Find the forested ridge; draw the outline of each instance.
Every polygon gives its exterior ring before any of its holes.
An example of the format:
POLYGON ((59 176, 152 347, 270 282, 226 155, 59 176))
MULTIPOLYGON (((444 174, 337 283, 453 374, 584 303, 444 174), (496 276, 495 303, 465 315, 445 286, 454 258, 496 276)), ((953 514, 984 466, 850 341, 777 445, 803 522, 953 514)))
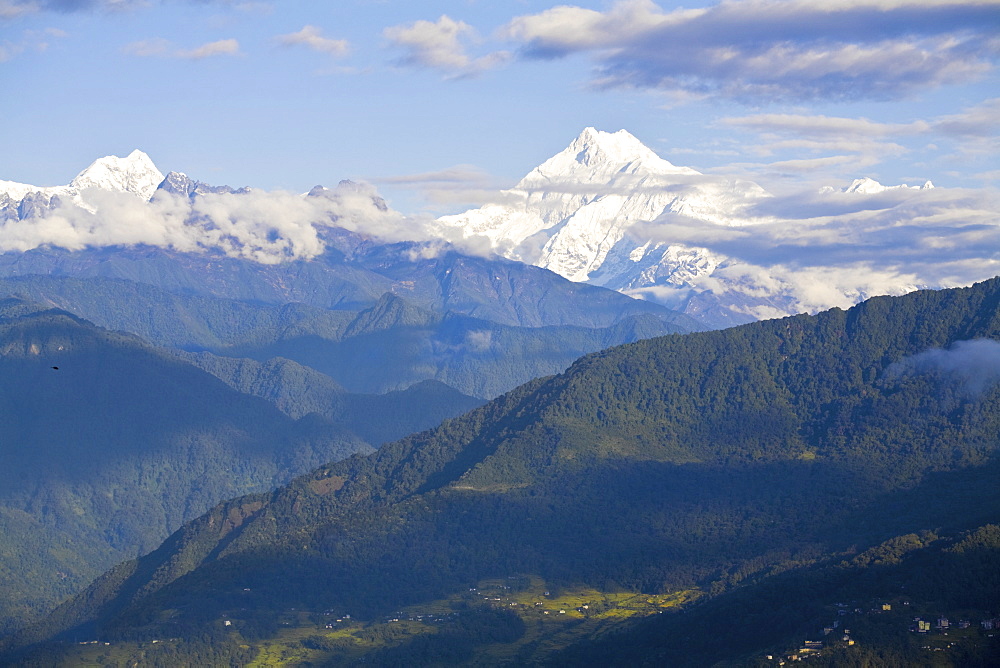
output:
MULTIPOLYGON (((196 641, 222 617, 237 620, 244 638, 265 637, 278 610, 347 609, 364 618, 454 594, 485 578, 521 575, 541 578, 553 587, 660 593, 695 590, 718 601, 783 572, 852 558, 894 537, 934 529, 952 537, 1000 519, 997 467, 1000 397, 992 372, 1000 330, 1000 278, 967 288, 872 299, 854 308, 756 323, 728 330, 653 338, 586 356, 558 376, 536 380, 437 428, 315 471, 270 494, 233 499, 187 525, 147 557, 117 567, 16 642, 25 643, 81 631, 119 642, 167 635, 196 641)), ((643 660, 665 650, 655 645, 643 660)))
POLYGON ((66 312, 8 298, 0 301, 0 394, 0 524, 3 528, 0 544, 0 630, 7 632, 81 587, 114 562, 151 550, 178 526, 216 504, 219 497, 270 489, 298 472, 372 446, 343 427, 315 416, 295 421, 261 399, 236 392, 216 378, 131 335, 102 330, 66 312))
MULTIPOLYGON (((302 302, 274 303, 217 296, 204 286, 201 291, 173 286, 175 292, 153 285, 120 278, 30 275, 0 278, 0 296, 6 294, 59 308, 112 330, 132 333, 155 345, 265 363, 277 357, 295 361, 329 377, 335 383, 353 392, 372 394, 404 389, 422 380, 435 379, 472 396, 490 398, 541 375, 562 371, 579 356, 613 345, 696 327, 677 313, 597 288, 562 296, 566 299, 544 298, 547 306, 531 305, 532 291, 506 296, 502 304, 478 293, 497 286, 474 287, 484 282, 480 277, 465 289, 457 276, 448 280, 455 293, 468 295, 450 310, 439 310, 437 303, 421 306, 409 289, 401 289, 402 297, 389 290, 360 304, 337 304, 337 310, 302 302), (593 313, 587 313, 585 299, 596 298, 593 313), (525 325, 512 310, 522 314, 525 325)), ((163 282, 183 271, 153 253, 164 273, 163 282)), ((238 284, 260 282, 260 276, 240 276, 238 284)), ((203 277, 210 288, 216 278, 212 273, 203 277)), ((155 280, 144 274, 135 279, 155 280)))

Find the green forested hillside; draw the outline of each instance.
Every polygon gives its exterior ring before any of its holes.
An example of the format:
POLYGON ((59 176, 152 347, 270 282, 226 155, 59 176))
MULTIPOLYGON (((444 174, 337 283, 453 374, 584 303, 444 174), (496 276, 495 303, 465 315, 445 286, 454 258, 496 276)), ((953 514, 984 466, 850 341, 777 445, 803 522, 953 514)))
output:
MULTIPOLYGON (((603 611, 623 593, 723 601, 730 591, 833 559, 850 561, 894 537, 934 530, 947 537, 1000 520, 997 461, 1000 444, 1000 278, 968 288, 873 299, 854 308, 741 326, 730 330, 650 339, 584 357, 564 373, 530 383, 438 428, 385 446, 377 453, 326 466, 274 492, 230 501, 188 524, 153 553, 115 568, 13 644, 81 632, 115 643, 176 637, 175 652, 200 651, 205 638, 246 658, 280 635, 278 620, 292 611, 349 611, 359 619, 378 620, 405 606, 428 606, 446 599, 457 616, 484 608, 463 608, 459 594, 492 577, 546 582, 546 600, 576 591, 601 592, 603 611)), ((504 663, 499 657, 541 660, 532 619, 511 599, 507 618, 482 623, 483 634, 405 641, 380 626, 346 637, 320 627, 314 656, 360 657, 365 646, 392 654, 399 663, 431 663, 456 648, 455 660, 504 663)), ((598 636, 609 631, 581 605, 564 613, 598 636)), ((779 624, 739 652, 768 647, 789 630, 779 624)), ((567 641, 547 648, 549 660, 574 643, 567 641)), ((798 614, 794 606, 774 614, 783 620, 798 614)), ((645 660, 664 650, 654 642, 645 660)), ((977 601, 952 601, 973 609, 977 601)))
POLYGON ((236 392, 211 375, 131 336, 102 330, 63 311, 42 309, 19 300, 0 301, 0 549, 0 631, 9 631, 60 600, 118 561, 152 549, 185 521, 200 514, 222 498, 270 488, 322 463, 372 448, 348 430, 316 417, 295 421, 261 399, 236 392))

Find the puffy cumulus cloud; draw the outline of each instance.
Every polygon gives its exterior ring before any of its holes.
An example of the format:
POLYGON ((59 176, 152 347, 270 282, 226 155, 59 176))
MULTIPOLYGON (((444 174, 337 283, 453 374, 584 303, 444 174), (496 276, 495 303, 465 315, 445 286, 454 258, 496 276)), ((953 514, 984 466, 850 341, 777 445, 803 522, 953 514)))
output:
POLYGON ((317 26, 307 25, 297 32, 278 36, 274 40, 279 44, 286 47, 297 46, 304 46, 312 50, 338 57, 347 55, 351 47, 347 40, 324 37, 317 26))
POLYGON ((919 288, 918 277, 899 268, 885 267, 871 261, 860 261, 840 265, 802 266, 795 264, 777 264, 765 267, 731 260, 716 273, 725 288, 732 290, 735 285, 741 294, 760 298, 764 303, 744 306, 741 310, 752 317, 760 319, 802 312, 814 313, 833 307, 848 308, 860 301, 876 295, 901 295, 919 288))
POLYGON ((479 41, 478 31, 464 22, 452 19, 444 14, 436 22, 420 20, 408 25, 393 26, 385 29, 382 34, 394 45, 404 50, 405 54, 399 61, 403 65, 423 67, 440 70, 455 77, 470 76, 500 66, 511 58, 507 51, 497 51, 475 58, 467 53, 467 43, 479 41))
POLYGON ((492 332, 489 330, 471 330, 466 335, 466 344, 469 349, 474 352, 480 353, 488 351, 492 348, 492 332))
POLYGON ((86 205, 67 198, 56 204, 43 215, 21 221, 7 220, 0 228, 0 249, 22 251, 48 244, 78 251, 89 246, 124 245, 143 243, 188 251, 197 249, 197 244, 185 228, 190 211, 186 203, 175 197, 159 199, 148 204, 129 194, 93 189, 81 193, 86 199, 86 205))
POLYGON ((937 376, 943 381, 957 388, 961 393, 971 397, 978 397, 1000 382, 1000 342, 990 339, 975 339, 963 341, 957 341, 947 349, 935 348, 927 350, 893 364, 886 372, 887 378, 897 378, 920 374, 931 374, 937 376))
POLYGON ((240 256, 263 263, 274 263, 289 259, 316 257, 325 249, 314 226, 332 214, 329 207, 319 206, 303 197, 289 193, 279 192, 264 193, 254 191, 244 194, 217 193, 196 197, 192 204, 192 218, 200 223, 198 241, 202 247, 222 249, 227 255, 240 256))
POLYGON ((200 60, 211 57, 227 55, 237 55, 241 52, 237 39, 226 39, 210 42, 194 48, 188 49, 178 48, 169 41, 161 38, 154 38, 130 43, 121 49, 128 54, 141 57, 162 57, 192 60, 200 60))
POLYGON ((665 11, 650 0, 623 0, 604 12, 566 5, 513 19, 501 32, 502 37, 520 44, 522 57, 555 58, 577 53, 591 54, 598 66, 594 82, 600 86, 632 86, 748 100, 892 99, 947 83, 970 80, 991 70, 1000 46, 996 36, 998 4, 995 0, 848 0, 818 3, 811 0, 748 0, 724 2, 704 9, 665 11))
POLYGON ((129 194, 98 189, 85 189, 78 197, 54 202, 42 215, 21 220, 7 220, 0 227, 0 251, 23 251, 45 245, 77 250, 89 247, 128 245, 149 245, 187 252, 218 252, 267 264, 297 259, 309 259, 323 253, 322 228, 334 226, 387 241, 425 238, 421 226, 388 209, 369 187, 352 184, 309 196, 283 192, 205 193, 192 199, 160 191, 148 203, 129 194))
POLYGON ((336 226, 347 230, 379 239, 386 242, 432 240, 436 238, 428 234, 426 227, 428 220, 418 217, 405 216, 389 208, 371 184, 343 181, 334 189, 311 193, 315 198, 322 201, 318 208, 327 214, 336 226))

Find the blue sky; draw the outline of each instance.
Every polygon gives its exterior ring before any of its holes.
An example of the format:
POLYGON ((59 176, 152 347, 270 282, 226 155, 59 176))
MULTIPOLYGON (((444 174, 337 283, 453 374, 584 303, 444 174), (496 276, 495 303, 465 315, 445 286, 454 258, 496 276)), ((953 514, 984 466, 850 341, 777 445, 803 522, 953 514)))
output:
POLYGON ((372 182, 403 213, 459 211, 481 202, 488 192, 511 185, 536 165, 565 147, 586 125, 610 131, 625 128, 669 161, 709 172, 747 176, 773 192, 807 190, 870 175, 886 184, 934 182, 941 187, 991 188, 1000 174, 999 2, 948 0, 743 0, 728 2, 585 2, 560 6, 550 2, 263 1, 161 0, 0 0, 0 143, 0 178, 39 185, 64 184, 97 157, 143 149, 162 171, 177 170, 209 183, 297 191, 347 178, 372 182))

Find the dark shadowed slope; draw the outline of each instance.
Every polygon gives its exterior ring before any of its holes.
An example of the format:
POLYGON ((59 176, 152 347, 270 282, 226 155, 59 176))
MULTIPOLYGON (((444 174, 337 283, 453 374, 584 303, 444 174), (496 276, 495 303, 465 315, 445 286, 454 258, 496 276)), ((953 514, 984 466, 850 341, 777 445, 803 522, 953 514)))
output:
POLYGON ((315 417, 296 422, 262 399, 239 393, 207 373, 131 336, 102 330, 70 314, 8 299, 0 303, 0 504, 0 521, 4 526, 0 564, 0 618, 7 629, 70 593, 115 562, 150 549, 183 523, 225 497, 270 488, 318 465, 371 447, 345 429, 315 417))

